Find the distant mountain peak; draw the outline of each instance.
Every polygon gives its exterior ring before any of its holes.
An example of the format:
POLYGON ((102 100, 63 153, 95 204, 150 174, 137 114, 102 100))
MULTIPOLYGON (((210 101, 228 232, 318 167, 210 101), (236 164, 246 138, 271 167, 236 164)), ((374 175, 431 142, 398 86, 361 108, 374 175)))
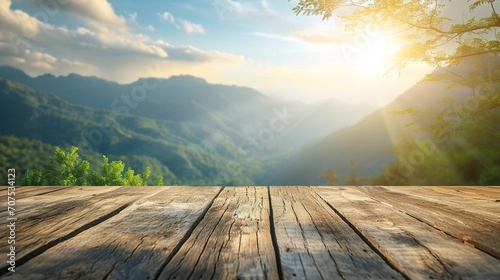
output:
POLYGON ((55 75, 54 75, 50 73, 47 73, 43 74, 37 77, 40 78, 55 78, 55 75))
POLYGON ((80 75, 75 73, 71 73, 66 76, 68 78, 80 78, 84 77, 80 75))
POLYGON ((169 82, 173 83, 190 84, 208 84, 208 83, 205 79, 198 77, 190 75, 175 75, 173 76, 168 77, 170 78, 149 77, 142 77, 140 78, 136 81, 131 84, 134 84, 146 82, 149 82, 150 79, 169 82))
POLYGON ((2 77, 6 79, 10 79, 15 80, 20 79, 24 79, 31 78, 25 72, 17 68, 10 66, 6 65, 2 65, 1 67, 0 65, 0 77, 2 77))
POLYGON ((171 76, 168 80, 174 81, 189 82, 195 82, 202 83, 206 84, 207 82, 205 79, 198 77, 190 75, 173 75, 175 76, 171 76))

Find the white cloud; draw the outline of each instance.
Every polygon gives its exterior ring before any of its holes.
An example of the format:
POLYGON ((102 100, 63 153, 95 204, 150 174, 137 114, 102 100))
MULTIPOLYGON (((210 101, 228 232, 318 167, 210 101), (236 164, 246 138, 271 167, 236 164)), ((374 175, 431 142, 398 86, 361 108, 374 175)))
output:
POLYGON ((200 24, 194 23, 190 21, 182 19, 183 18, 175 18, 172 14, 167 11, 166 11, 158 15, 162 18, 161 19, 170 23, 176 27, 177 29, 181 29, 182 28, 186 33, 191 34, 204 34, 205 32, 205 28, 200 24))
POLYGON ((23 52, 17 54, 9 50, 12 48, 8 45, 0 43, 0 64, 7 64, 24 70, 29 74, 36 75, 48 72, 58 75, 66 74, 73 69, 78 69, 80 73, 92 74, 95 68, 90 65, 78 61, 74 61, 67 59, 58 59, 50 54, 39 51, 24 50, 23 52), (10 55, 3 55, 7 53, 10 55))
POLYGON ((88 34, 92 36, 95 36, 95 32, 93 32, 88 29, 83 27, 79 27, 77 30, 78 33, 82 35, 88 34))
POLYGON ((261 1, 247 0, 242 1, 228 0, 215 0, 213 3, 214 8, 215 8, 218 15, 221 20, 229 19, 230 20, 255 20, 261 22, 264 20, 275 19, 273 20, 279 19, 276 17, 281 17, 280 14, 273 10, 269 2, 265 0, 261 1))
POLYGON ((345 32, 341 32, 337 29, 321 28, 312 28, 314 29, 303 30, 299 30, 291 31, 290 34, 292 37, 297 38, 305 42, 312 44, 337 44, 349 42, 352 42, 352 34, 346 34, 345 32))
MULTIPOLYGON (((89 11, 93 8, 87 8, 87 12, 80 12, 89 18, 105 20, 111 24, 98 27, 92 24, 71 29, 55 25, 49 21, 43 22, 21 10, 13 9, 10 5, 10 1, 0 0, 0 64, 9 64, 20 68, 31 74, 41 74, 49 71, 56 74, 67 74, 72 72, 87 75, 94 75, 121 82, 127 82, 149 74, 144 69, 151 65, 159 65, 166 70, 160 74, 164 75, 183 74, 198 74, 207 78, 217 72, 207 70, 216 65, 238 65, 246 62, 244 57, 228 53, 198 49, 192 46, 176 46, 163 41, 155 40, 146 35, 139 33, 135 33, 128 29, 114 28, 113 22, 120 24, 120 20, 114 21, 117 17, 104 13, 100 17, 97 12, 91 16, 89 11)), ((189 32, 199 32, 203 29, 194 25, 189 27, 189 32)), ((98 1, 96 6, 102 5, 102 1, 98 1)), ((70 10, 67 8, 60 11, 70 10)))
POLYGON ((134 23, 137 22, 137 15, 139 14, 135 13, 131 13, 130 15, 129 13, 129 21, 134 22, 134 23))
POLYGON ((166 11, 161 14, 160 13, 160 18, 173 24, 175 24, 175 18, 172 14, 167 11, 166 11))
POLYGON ((205 30, 203 26, 202 25, 190 22, 191 21, 184 20, 183 22, 183 26, 186 33, 191 34, 196 33, 200 34, 204 34, 205 32, 205 30))
POLYGON ((40 51, 36 51, 32 53, 28 52, 30 53, 32 58, 37 61, 42 61, 46 62, 50 64, 57 62, 57 59, 51 55, 46 53, 38 52, 40 51))
POLYGON ((40 6, 57 11, 54 7, 57 3, 57 8, 63 11, 69 12, 81 18, 96 29, 105 28, 110 28, 117 29, 122 31, 127 29, 125 18, 116 14, 111 4, 106 0, 82 0, 58 1, 51 1, 39 0, 34 2, 40 6))

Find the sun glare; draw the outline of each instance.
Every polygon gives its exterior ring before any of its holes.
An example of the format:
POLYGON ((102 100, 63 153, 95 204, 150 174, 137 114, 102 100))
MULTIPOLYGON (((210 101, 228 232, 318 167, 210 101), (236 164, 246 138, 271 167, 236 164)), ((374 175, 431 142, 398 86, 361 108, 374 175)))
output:
POLYGON ((357 56, 354 60, 355 67, 357 71, 361 72, 376 73, 374 72, 381 73, 385 72, 386 64, 388 58, 400 49, 399 44, 395 43, 391 43, 385 38, 375 40, 364 48, 360 50, 359 54, 357 56))

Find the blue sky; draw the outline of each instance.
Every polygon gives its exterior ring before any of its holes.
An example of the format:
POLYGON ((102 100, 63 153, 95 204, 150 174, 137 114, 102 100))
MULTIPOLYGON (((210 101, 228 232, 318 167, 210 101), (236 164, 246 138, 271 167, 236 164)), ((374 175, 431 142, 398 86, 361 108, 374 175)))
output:
POLYGON ((310 102, 332 98, 354 103, 385 104, 418 81, 430 68, 421 64, 410 67, 400 74, 394 73, 384 76, 383 58, 397 48, 398 44, 380 30, 370 35, 366 44, 360 45, 355 44, 353 34, 344 34, 342 22, 335 18, 324 22, 318 17, 296 16, 291 10, 297 1, 278 0, 272 1, 196 0, 176 1, 154 0, 141 1, 125 0, 2 0, 0 6, 0 63, 18 67, 33 76, 48 72, 57 75, 73 73, 96 76, 122 83, 129 83, 145 76, 168 77, 172 75, 187 74, 202 77, 210 82, 248 86, 270 95, 310 102), (355 52, 346 53, 346 46, 355 47, 355 52))

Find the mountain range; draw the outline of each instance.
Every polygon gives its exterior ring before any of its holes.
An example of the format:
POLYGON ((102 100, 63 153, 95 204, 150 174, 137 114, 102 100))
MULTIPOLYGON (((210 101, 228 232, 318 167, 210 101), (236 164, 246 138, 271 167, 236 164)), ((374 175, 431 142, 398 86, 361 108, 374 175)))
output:
POLYGON ((21 70, 4 65, 0 69, 0 118, 5 121, 0 125, 0 142, 4 159, 13 157, 18 152, 17 159, 28 153, 34 160, 8 161, 22 171, 41 163, 50 155, 46 151, 55 146, 68 147, 76 144, 82 155, 98 163, 100 154, 108 155, 112 159, 119 159, 139 170, 148 165, 153 166, 153 172, 161 173, 168 184, 258 184, 259 175, 289 152, 321 138, 329 133, 347 125, 355 123, 374 108, 366 105, 351 105, 332 100, 314 104, 276 100, 250 88, 212 84, 194 76, 175 76, 168 79, 142 78, 131 84, 122 85, 94 77, 85 77, 74 74, 58 77, 48 74, 32 78, 21 70), (32 151, 26 149, 26 143, 37 148, 32 151), (37 155, 42 146, 45 152, 37 155))
MULTIPOLYGON (((418 83, 404 92, 392 102, 381 108, 343 103, 333 99, 311 104, 275 99, 250 88, 209 83, 203 79, 186 75, 163 78, 142 78, 130 84, 120 84, 95 77, 86 77, 74 74, 59 76, 48 74, 32 77, 20 70, 9 66, 0 66, 0 145, 0 165, 4 168, 18 168, 21 172, 43 164, 52 153, 55 146, 67 148, 77 146, 84 158, 96 164, 103 153, 113 160, 119 159, 139 172, 151 165, 154 175, 163 175, 165 184, 216 185, 321 185, 325 183, 325 170, 332 169, 339 175, 350 173, 354 162, 358 176, 375 178, 399 158, 395 148, 402 140, 420 141, 433 138, 429 132, 417 132, 409 124, 422 121, 414 115, 402 115, 393 113, 410 108, 439 111, 445 106, 443 101, 450 98, 459 103, 470 94, 470 90, 460 87, 444 91, 445 83, 418 83)), ((468 75, 472 68, 460 64, 452 69, 460 74, 468 75)), ((482 129, 486 142, 491 141, 490 132, 482 129)), ((489 121, 494 123, 500 114, 489 115, 489 121)), ((495 162, 487 167, 493 170, 499 164, 495 162)), ((430 74, 439 75, 444 70, 436 70, 430 74)), ((463 139, 443 143, 449 145, 463 139)), ((346 183, 342 176, 338 183, 346 183)), ((494 60, 485 63, 500 64, 494 60)), ((493 131, 500 131, 493 126, 493 131)))

